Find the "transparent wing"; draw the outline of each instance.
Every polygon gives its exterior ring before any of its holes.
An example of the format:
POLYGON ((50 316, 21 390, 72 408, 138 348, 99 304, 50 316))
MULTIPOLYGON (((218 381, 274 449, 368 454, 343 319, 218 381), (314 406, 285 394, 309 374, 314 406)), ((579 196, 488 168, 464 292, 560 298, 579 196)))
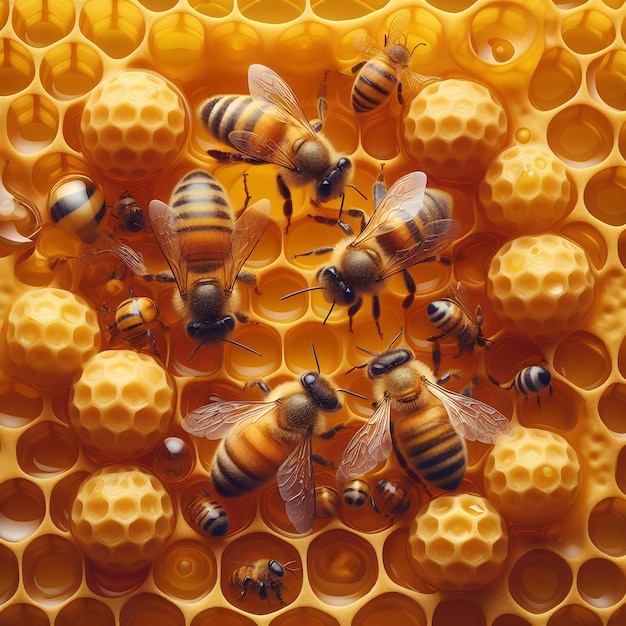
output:
POLYGON ((413 237, 405 243, 410 244, 406 249, 399 248, 382 268, 379 280, 383 280, 396 273, 437 255, 458 238, 462 229, 461 224, 455 220, 443 219, 428 223, 422 226, 422 239, 416 242, 413 237))
POLYGON ((278 406, 279 400, 273 401, 223 401, 213 402, 197 409, 187 414, 182 421, 181 425, 184 430, 192 435, 209 439, 220 439, 229 433, 233 427, 247 420, 254 420, 259 419, 271 412, 278 406))
POLYGON ((392 442, 390 430, 390 398, 386 395, 379 404, 371 417, 357 432, 347 445, 337 471, 337 483, 343 485, 350 477, 363 476, 375 468, 377 464, 388 458, 392 449, 392 442))
POLYGON ((403 227, 405 223, 415 219, 422 207, 427 178, 423 172, 416 171, 403 176, 391 186, 379 204, 375 209, 362 232, 355 239, 351 245, 357 246, 362 244, 370 239, 390 231, 403 227))
POLYGON ((458 281, 456 285, 449 287, 449 296, 447 299, 454 302, 458 306, 459 306, 471 321, 478 326, 475 312, 472 308, 467 292, 462 282, 458 281))
POLYGON ((244 211, 236 222, 234 230, 231 236, 231 250, 232 266, 229 270, 230 274, 226 278, 226 286, 230 291, 242 267, 258 243, 269 222, 271 209, 271 205, 268 199, 262 199, 244 211))
POLYGON ((423 378, 422 380, 429 390, 445 407, 453 427, 466 439, 470 441, 478 441, 489 444, 494 443, 500 435, 509 435, 513 432, 509 420, 496 409, 476 399, 452 391, 444 388, 423 378))
POLYGON ((144 276, 149 274, 143 260, 143 255, 128 246, 117 241, 112 236, 108 238, 108 244, 112 252, 113 252, 121 259, 134 275, 139 276, 144 276))
POLYGON ((276 107, 278 111, 271 110, 267 112, 279 118, 286 123, 293 125, 300 126, 303 131, 315 138, 314 133, 304 112, 297 98, 287 83, 271 69, 261 64, 252 64, 248 71, 248 82, 250 95, 276 107))
POLYGON ((387 37, 387 43, 390 44, 397 42, 400 37, 406 33, 410 20, 410 12, 405 9, 397 12, 394 16, 389 26, 387 37))
POLYGON ((377 43, 375 39, 368 34, 363 32, 359 32, 353 36, 352 41, 353 45, 364 55, 367 57, 384 56, 385 52, 384 48, 377 43))
POLYGON ((173 220, 178 216, 168 205, 161 201, 154 199, 148 204, 148 218, 156 241, 172 272, 182 297, 186 297, 188 290, 188 264, 182 250, 176 229, 173 225, 173 220))
POLYGON ((285 502, 286 514, 298 533, 307 533, 313 526, 315 515, 315 487, 312 457, 311 432, 309 431, 302 439, 297 446, 277 470, 277 481, 280 495, 285 502))
POLYGON ((276 141, 265 137, 257 133, 241 130, 236 130, 229 133, 228 139, 232 146, 240 152, 260 161, 277 165, 293 170, 298 168, 294 162, 276 141))

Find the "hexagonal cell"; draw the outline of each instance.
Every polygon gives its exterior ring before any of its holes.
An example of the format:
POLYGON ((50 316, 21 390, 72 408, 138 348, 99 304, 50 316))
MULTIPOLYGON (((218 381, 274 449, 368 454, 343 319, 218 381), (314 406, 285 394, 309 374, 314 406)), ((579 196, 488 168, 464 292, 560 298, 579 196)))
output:
POLYGON ((554 368, 567 380, 578 387, 586 390, 595 389, 606 381, 611 372, 611 358, 603 341, 596 336, 584 331, 579 331, 569 335, 560 342, 556 349, 554 356, 554 368))
POLYGON ((263 23, 278 24, 283 24, 297 19, 303 13, 306 4, 304 0, 281 0, 277 3, 272 0, 237 0, 237 5, 243 16, 247 19, 263 23))
POLYGON ((554 109, 571 100, 579 90, 582 80, 582 73, 579 61, 569 51, 559 48, 554 48, 545 52, 532 76, 529 88, 529 99, 533 106, 542 111, 554 109))
POLYGON ((35 70, 34 62, 28 49, 18 42, 8 39, 0 39, 0 96, 12 95, 18 93, 27 87, 31 82, 34 76, 35 70))
POLYGON ((520 607, 534 614, 544 613, 559 604, 568 594, 572 585, 573 579, 572 571, 566 561, 556 554, 547 550, 533 550, 523 555, 514 565, 509 575, 509 590, 513 599, 520 607))
POLYGON ((561 608, 553 613, 547 621, 546 626, 570 626, 575 623, 578 626, 601 626, 602 622, 596 612, 577 604, 571 604, 561 608))
POLYGON ((590 538, 596 547, 606 554, 615 557, 623 556, 626 552, 626 500, 614 496, 601 501, 594 506, 589 515, 588 522, 588 529, 590 538))
POLYGON ((113 612, 106 603, 94 598, 84 597, 73 600, 64 606, 59 612, 55 620, 55 626, 80 626, 87 618, 92 626, 115 626, 115 618, 113 612))
POLYGON ((19 568, 17 558, 13 552, 6 546, 0 544, 0 603, 3 604, 9 600, 16 592, 19 582, 19 568))
POLYGON ((81 483, 90 475, 86 472, 73 472, 55 483, 50 495, 50 515, 53 522, 58 529, 63 532, 69 531, 70 527, 70 513, 76 494, 81 483))
POLYGON ((4 383, 0 388, 0 425, 9 428, 21 428, 34 420, 41 415, 43 408, 43 403, 40 392, 26 384, 18 382, 4 383))
POLYGON ((40 95, 32 94, 22 96, 12 101, 9 105, 7 112, 7 126, 9 139, 14 149, 23 154, 28 154, 40 151, 50 145, 55 138, 59 127, 59 114, 53 103, 48 99, 40 95))
POLYGON ((608 252, 606 239, 600 232, 600 231, 590 224, 585 222, 570 222, 559 229, 559 233, 563 236, 575 242, 583 248, 596 269, 601 269, 607 261, 608 252))
POLYGON ((622 383, 614 383, 607 388, 603 393, 598 404, 598 413, 600 418, 607 428, 618 435, 622 435, 626 433, 626 426, 623 419, 623 409, 626 404, 626 386, 622 383))
POLYGON ((185 626, 185 618, 182 612, 175 603, 171 602, 163 597, 153 593, 139 593, 126 601, 121 608, 119 616, 119 622, 120 626, 135 626, 145 620, 165 626, 185 626))
POLYGON ((30 603, 15 603, 8 606, 0 612, 0 618, 4 623, 12 625, 17 624, 28 624, 28 626, 50 626, 50 621, 45 612, 40 608, 30 603))
POLYGON ((307 569, 309 582, 316 596, 326 604, 333 606, 341 606, 349 604, 367 595, 378 579, 378 567, 376 553, 372 545, 360 536, 342 529, 335 529, 316 536, 309 546, 307 554, 307 569))
POLYGON ((419 604, 409 597, 398 593, 388 593, 379 595, 365 604, 356 614, 352 621, 352 626, 368 626, 372 624, 391 623, 395 620, 400 624, 408 626, 426 626, 427 622, 426 616, 423 610, 419 604))
POLYGON ((224 349, 224 355, 223 362, 226 373, 236 380, 244 382, 254 378, 267 377, 276 372, 282 364, 283 356, 280 335, 276 330, 264 324, 254 325, 248 324, 239 326, 239 330, 236 329, 230 339, 253 350, 256 354, 237 345, 227 343, 224 349))
POLYGON ((493 622, 493 626, 531 626, 530 622, 521 617, 515 615, 509 614, 505 614, 497 617, 493 622))
POLYGON ((383 561, 387 575, 390 577, 392 581, 404 588, 424 594, 430 594, 434 592, 434 589, 424 581, 415 565, 414 560, 409 558, 409 554, 407 548, 409 537, 409 528, 400 528, 386 538, 383 549, 383 561))
POLYGON ((16 478, 2 483, 0 487, 0 538, 12 542, 22 541, 34 533, 40 525, 44 518, 46 505, 44 495, 40 487, 33 482, 20 478, 16 478))
POLYGON ((601 558, 593 558, 582 564, 577 575, 577 588, 582 598, 592 606, 600 609, 613 606, 623 599, 626 588, 626 582, 622 568, 612 561, 601 558))
POLYGON ((17 0, 14 5, 13 20, 13 26, 18 37, 29 45, 37 48, 47 46, 56 42, 66 36, 73 27, 75 20, 75 9, 73 3, 69 0, 63 0, 55 4, 53 11, 46 0, 17 0))
POLYGON ((220 607, 206 609, 197 614, 193 619, 190 626, 213 626, 216 624, 222 624, 225 626, 255 626, 256 622, 242 614, 227 608, 220 607))
POLYGON ((625 69, 626 63, 626 52, 623 50, 615 50, 604 55, 595 61, 590 68, 589 75, 589 80, 591 81, 597 95, 603 102, 615 109, 622 111, 626 110, 626 73, 625 69))
POLYGON ((569 15, 565 16, 561 23, 561 33, 564 41, 571 50, 579 54, 589 54, 598 52, 612 43, 616 35, 615 26, 609 16, 595 9, 574 12, 569 15))
POLYGON ((364 16, 370 13, 386 6, 389 0, 367 0, 365 3, 358 0, 348 0, 339 6, 330 0, 312 0, 311 7, 316 16, 326 19, 336 21, 353 19, 364 16))
POLYGON ((585 206, 592 215, 604 223, 613 226, 623 226, 626 222, 626 167, 617 166, 601 170, 590 178, 585 188, 584 195, 585 206))
POLYGON ((287 332, 284 339, 284 349, 285 361, 290 370, 298 376, 309 371, 317 371, 318 366, 317 362, 322 373, 329 375, 342 365, 342 345, 340 337, 334 329, 324 327, 318 323, 310 322, 302 322, 287 332), (312 347, 314 345, 315 355, 312 347))
POLYGON ((281 608, 281 603, 277 594, 278 591, 286 605, 293 603, 300 593, 302 586, 301 570, 302 564, 299 553, 294 546, 270 534, 256 532, 240 537, 229 544, 222 553, 220 583, 223 596, 233 606, 252 614, 264 615, 281 608), (245 582, 247 578, 251 578, 250 583, 245 582), (258 582, 266 584, 261 587, 258 582))
MULTIPOLYGON (((330 613, 326 613, 316 608, 306 606, 298 608, 285 610, 271 621, 271 626, 297 626, 304 624, 315 626, 340 626, 340 622, 335 619, 330 613)), ((233 624, 233 626, 238 626, 238 624, 233 624)))
POLYGON ((465 626, 485 626, 486 622, 484 611, 479 604, 467 598, 460 596, 446 596, 435 607, 432 617, 432 626, 450 626, 450 624, 461 623, 465 626))
POLYGON ((258 284, 258 293, 254 292, 251 298, 253 311, 261 320, 276 323, 288 323, 300 320, 305 316, 308 310, 308 296, 301 294, 293 297, 282 299, 287 295, 307 288, 306 280, 301 274, 287 270, 283 266, 263 275, 258 284))
POLYGON ((83 575, 82 558, 73 543, 58 535, 43 535, 31 542, 24 551, 23 560, 23 576, 25 589, 31 599, 36 603, 47 605, 55 605, 71 597, 78 589, 82 581, 83 575))

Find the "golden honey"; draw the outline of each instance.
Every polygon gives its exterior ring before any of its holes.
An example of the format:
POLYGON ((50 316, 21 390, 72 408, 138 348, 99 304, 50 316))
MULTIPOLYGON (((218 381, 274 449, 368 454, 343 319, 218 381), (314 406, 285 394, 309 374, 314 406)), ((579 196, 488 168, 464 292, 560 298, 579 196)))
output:
POLYGON ((626 165, 626 4, 621 0, 377 0, 332 2, 328 0, 17 0, 0 4, 0 407, 0 626, 72 626, 88 619, 96 626, 210 626, 372 625, 388 620, 413 626, 532 626, 624 626, 626 531, 626 381, 626 165), (361 507, 346 506, 332 466, 314 463, 320 510, 310 534, 298 535, 289 521, 275 481, 243 498, 220 499, 230 518, 225 536, 208 536, 188 521, 184 507, 211 490, 209 470, 218 442, 189 436, 179 425, 186 414, 218 397, 223 400, 263 400, 246 382, 262 376, 273 386, 315 370, 313 343, 321 371, 339 386, 365 397, 343 396, 344 407, 328 424, 346 423, 331 440, 314 440, 314 452, 336 465, 353 434, 372 414, 370 384, 361 366, 369 352, 381 353, 399 331, 421 361, 433 363, 427 304, 444 296, 461 280, 474 307, 481 304, 484 336, 494 342, 455 358, 456 342, 443 338, 441 373, 453 369, 455 390, 471 383, 473 395, 511 418, 515 434, 492 445, 467 442, 468 470, 457 492, 429 494, 405 474, 394 454, 363 480, 373 487, 380 479, 409 481, 410 509, 396 518, 378 514, 366 498, 361 507), (347 308, 330 305, 317 290, 284 296, 317 285, 316 272, 328 259, 301 253, 342 240, 342 230, 310 219, 307 214, 337 218, 340 200, 317 208, 307 187, 292 189, 294 212, 288 234, 274 166, 218 163, 205 150, 215 147, 196 113, 201 102, 214 94, 248 94, 247 71, 253 62, 269 66, 292 87, 310 120, 317 117, 317 89, 325 77, 328 109, 323 134, 353 164, 355 189, 346 188, 345 205, 372 213, 371 188, 383 166, 387 188, 407 172, 424 170, 430 187, 450 193, 462 232, 446 252, 453 263, 422 263, 409 270, 416 284, 415 301, 405 310, 406 285, 399 275, 388 280, 381 291, 380 339, 366 297, 349 333, 347 308), (259 354, 225 343, 197 346, 187 335, 171 297, 176 286, 135 277, 106 242, 110 235, 139 252, 152 274, 168 270, 150 230, 122 230, 114 206, 125 191, 145 210, 152 199, 167 201, 180 178, 199 167, 216 176, 237 208, 244 204, 243 173, 253 201, 268 197, 273 218, 244 268, 256 274, 257 288, 243 286, 241 308, 252 318, 229 337, 259 354), (411 70, 429 78, 417 92, 405 91, 369 114, 351 110, 352 68, 365 58, 351 40, 361 31, 382 45, 393 16, 402 8, 411 12, 406 38, 411 70), (161 356, 109 341, 110 315, 131 290, 155 301, 162 326, 152 328, 161 356), (106 212, 95 221, 96 243, 54 222, 48 210, 69 177, 93 183, 96 196, 105 198, 106 212), (290 564, 281 593, 286 605, 228 583, 235 569, 261 558, 290 564), (491 384, 488 377, 505 383, 529 365, 541 365, 552 373, 552 392, 530 397, 491 384))

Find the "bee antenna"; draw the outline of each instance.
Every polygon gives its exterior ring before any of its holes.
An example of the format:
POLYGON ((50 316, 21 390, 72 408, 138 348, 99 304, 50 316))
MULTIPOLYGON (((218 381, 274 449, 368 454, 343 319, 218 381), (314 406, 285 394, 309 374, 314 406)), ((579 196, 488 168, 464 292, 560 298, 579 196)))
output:
POLYGON ((281 297, 280 299, 281 301, 296 295, 314 290, 318 290, 322 289, 322 286, 316 286, 312 287, 309 287, 299 290, 293 292, 281 297))
POLYGON ((356 348, 374 357, 379 356, 379 354, 369 350, 361 346, 356 346, 356 348))
POLYGON ((334 300, 325 318, 324 319, 322 324, 325 325, 333 310, 336 302, 334 300))
POLYGON ((389 345, 388 349, 392 349, 391 348, 393 345, 399 338, 402 334, 403 333, 403 329, 401 326, 400 329, 396 336, 393 338, 389 345))
POLYGON ((346 389, 340 388, 339 388, 335 391, 344 393, 367 401, 367 397, 364 396, 360 394, 346 389))
POLYGON ((257 351, 245 345, 235 341, 228 339, 223 339, 223 341, 242 348, 260 357, 264 356, 263 355, 257 351))
POLYGON ((320 367, 314 343, 311 344, 314 357, 318 373, 321 373, 320 367))
POLYGON ((360 191, 357 187, 352 184, 348 184, 347 187, 350 187, 356 191, 363 199, 367 200, 367 196, 360 191))

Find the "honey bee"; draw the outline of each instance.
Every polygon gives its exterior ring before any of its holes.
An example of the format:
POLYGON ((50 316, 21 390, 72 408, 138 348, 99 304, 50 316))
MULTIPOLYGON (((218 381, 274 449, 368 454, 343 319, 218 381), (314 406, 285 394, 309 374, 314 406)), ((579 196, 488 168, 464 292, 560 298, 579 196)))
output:
POLYGON ((393 93, 397 92, 399 102, 403 105, 403 84, 408 86, 412 92, 430 78, 410 71, 409 66, 413 52, 406 47, 406 32, 410 19, 409 10, 402 10, 397 13, 391 21, 388 34, 384 38, 384 47, 380 46, 372 37, 365 33, 359 33, 354 36, 353 43, 368 59, 361 62, 351 68, 351 72, 356 75, 351 94, 352 106, 358 114, 375 110, 389 99, 393 93))
POLYGON ((377 406, 369 421, 358 430, 345 450, 337 472, 338 483, 342 484, 351 477, 365 475, 389 456, 394 448, 400 462, 410 475, 420 481, 419 476, 440 489, 452 490, 457 488, 466 473, 467 463, 464 439, 492 444, 499 435, 511 433, 512 429, 506 417, 485 403, 442 387, 429 367, 417 359, 409 347, 394 349, 390 348, 358 367, 367 367, 367 375, 373 383, 373 393, 377 406))
POLYGON ((285 604, 281 594, 283 590, 289 590, 282 580, 287 570, 295 574, 296 570, 288 567, 293 561, 283 564, 273 559, 268 559, 264 558, 248 564, 243 565, 234 571, 229 578, 230 585, 241 587, 240 599, 244 597, 250 587, 258 595, 261 600, 268 599, 268 593, 273 592, 277 600, 283 605, 285 604))
POLYGON ((171 270, 171 274, 156 275, 158 281, 175 281, 178 289, 174 303, 182 315, 187 335, 198 343, 189 360, 202 343, 224 341, 252 350, 226 338, 235 329, 235 318, 241 322, 249 321, 246 314, 238 310, 239 296, 235 280, 254 284, 254 276, 241 271, 243 265, 259 241, 269 221, 271 205, 267 199, 260 200, 250 207, 246 204, 236 217, 226 192, 214 177, 203 171, 197 170, 185 175, 173 191, 169 206, 160 200, 151 200, 148 209, 149 221, 158 244, 171 270))
POLYGON ((351 161, 346 157, 338 154, 328 140, 318 133, 322 128, 325 115, 325 106, 319 105, 320 123, 310 123, 294 93, 284 80, 268 67, 254 63, 248 70, 249 95, 216 95, 205 100, 200 107, 200 117, 203 124, 212 136, 236 149, 237 153, 209 150, 207 154, 221 161, 240 162, 255 164, 275 164, 282 168, 277 178, 279 190, 284 200, 284 213, 287 218, 286 233, 289 227, 293 208, 289 187, 313 185, 315 202, 325 203, 343 195, 352 178, 353 170, 351 161))
POLYGON ((137 203, 131 194, 126 190, 119 197, 115 207, 116 215, 120 221, 120 228, 135 233, 141 230, 147 230, 145 224, 145 218, 143 210, 137 203))
POLYGON ((191 524, 197 527, 207 534, 213 536, 222 536, 228 531, 229 521, 227 512, 223 505, 211 496, 209 492, 205 489, 203 495, 191 498, 186 507, 187 514, 191 524))
POLYGON ((359 479, 347 481, 343 488, 343 501, 348 507, 359 508, 365 504, 370 497, 370 486, 366 481, 359 479))
POLYGON ((390 276, 402 271, 408 293, 403 303, 403 308, 408 308, 413 301, 417 286, 407 269, 417 264, 436 260, 450 262, 437 254, 459 235, 461 225, 451 218, 452 197, 445 192, 426 188, 426 174, 418 171, 405 175, 393 184, 376 207, 368 222, 362 225, 360 234, 355 237, 348 224, 343 225, 352 232, 332 247, 322 247, 298 255, 333 253, 328 264, 320 268, 317 273, 318 286, 288 294, 283 299, 305 291, 321 289, 325 300, 331 304, 326 320, 337 303, 348 307, 349 325, 351 332, 353 318, 362 305, 363 299, 362 294, 373 294, 372 314, 379 334, 382 338, 379 322, 380 312, 379 293, 390 276))
POLYGON ((215 489, 220 496, 235 497, 257 489, 276 475, 280 495, 285 502, 287 515, 296 530, 303 534, 312 528, 315 515, 315 485, 313 468, 312 435, 329 438, 341 425, 330 430, 325 429, 325 414, 339 411, 343 407, 338 396, 339 391, 350 393, 342 389, 335 389, 329 379, 316 372, 310 371, 301 375, 300 379, 282 383, 272 391, 264 380, 251 380, 246 386, 257 385, 268 399, 263 401, 215 401, 191 412, 183 419, 182 428, 193 435, 221 440, 213 458, 210 472, 215 489))
POLYGON ((411 504, 411 498, 407 486, 401 480, 382 479, 376 482, 374 493, 370 499, 371 507, 378 513, 388 517, 395 518, 400 516, 407 512, 411 504))
POLYGON ((335 517, 339 511, 340 503, 340 498, 338 492, 333 488, 325 486, 315 487, 315 517, 322 519, 329 519, 335 517))
POLYGON ((536 396, 537 405, 540 406, 540 395, 548 388, 550 397, 553 395, 553 388, 551 384, 551 372, 542 366, 534 365, 522 368, 508 383, 502 384, 491 376, 488 376, 489 380, 496 385, 506 390, 514 388, 516 392, 523 396, 525 400, 532 396, 536 396))
POLYGON ((475 345, 483 347, 491 341, 484 337, 482 331, 483 318, 480 305, 477 306, 473 314, 468 296, 463 284, 459 281, 455 287, 450 287, 448 297, 429 303, 426 310, 430 322, 441 332, 427 339, 433 343, 433 360, 435 367, 435 374, 437 376, 441 358, 439 340, 443 338, 452 338, 456 340, 459 350, 455 357, 459 357, 465 352, 472 354, 475 345))
MULTIPOLYGON (((155 356, 161 356, 151 330, 147 325, 157 320, 159 312, 153 300, 144 296, 136 297, 131 289, 128 298, 120 303, 115 312, 115 322, 108 329, 113 332, 119 332, 125 342, 135 350, 140 351, 150 345, 155 356)), ((99 310, 107 312, 112 310, 101 306, 99 310)))

